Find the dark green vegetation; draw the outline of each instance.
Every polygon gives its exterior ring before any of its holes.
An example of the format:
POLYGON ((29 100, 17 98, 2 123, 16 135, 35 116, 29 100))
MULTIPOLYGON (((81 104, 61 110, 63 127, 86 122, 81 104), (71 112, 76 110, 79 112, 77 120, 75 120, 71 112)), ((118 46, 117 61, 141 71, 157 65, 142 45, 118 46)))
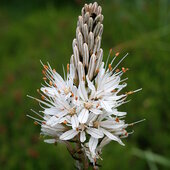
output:
MULTIPOLYGON (((34 3, 24 3, 18 0, 16 3, 3 3, 0 7, 0 168, 5 170, 12 169, 73 169, 73 162, 64 146, 60 145, 55 146, 53 145, 45 144, 39 136, 40 129, 38 126, 34 126, 33 121, 26 117, 30 108, 34 108, 39 111, 38 103, 26 97, 27 94, 38 97, 36 90, 42 81, 40 59, 44 62, 49 61, 53 68, 62 74, 62 64, 66 66, 72 53, 72 41, 75 36, 75 30, 78 16, 83 4, 74 2, 67 3, 58 5, 58 1, 47 3, 44 1, 40 4, 38 0, 34 3)), ((125 121, 130 122, 146 118, 146 121, 134 127, 135 133, 128 138, 123 140, 126 144, 125 148, 114 142, 105 147, 103 151, 102 169, 105 170, 117 169, 122 170, 130 169, 139 170, 149 169, 153 170, 162 169, 169 169, 170 160, 170 115, 169 111, 170 97, 170 72, 169 68, 170 60, 170 21, 170 4, 168 0, 144 0, 128 1, 122 0, 102 1, 104 18, 104 31, 102 45, 106 59, 110 48, 113 48, 115 52, 120 51, 119 59, 128 51, 129 55, 121 65, 130 69, 124 77, 129 76, 127 91, 143 87, 142 91, 129 97, 133 101, 119 108, 120 110, 129 112, 125 121), (154 155, 151 153, 158 154, 158 157, 154 155)))

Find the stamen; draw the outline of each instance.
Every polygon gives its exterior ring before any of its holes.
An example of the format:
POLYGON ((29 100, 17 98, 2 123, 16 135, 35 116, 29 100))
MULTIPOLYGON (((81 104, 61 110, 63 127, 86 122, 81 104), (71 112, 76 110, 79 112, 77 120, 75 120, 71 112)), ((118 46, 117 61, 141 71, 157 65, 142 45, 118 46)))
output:
POLYGON ((45 75, 46 73, 46 71, 44 70, 42 70, 42 74, 45 75))
POLYGON ((70 92, 70 88, 64 88, 64 92, 66 95, 70 92))
POLYGON ((110 63, 108 67, 110 72, 111 70, 112 72, 112 67, 110 63))
POLYGON ((45 96, 43 94, 41 97, 42 100, 45 100, 45 96))
POLYGON ((115 89, 111 91, 112 93, 117 92, 117 90, 115 89))
POLYGON ((85 104, 84 102, 84 106, 86 109, 90 109, 92 107, 92 103, 88 102, 86 102, 85 104))
POLYGON ((126 70, 123 66, 122 69, 123 73, 124 73, 130 69, 126 68, 126 70))
POLYGON ((69 73, 69 64, 67 64, 67 73, 69 73))
POLYGON ((142 88, 138 89, 132 92, 134 92, 134 93, 138 92, 142 90, 142 88))
POLYGON ((34 125, 36 125, 37 127, 38 123, 37 121, 36 121, 34 121, 34 125))
POLYGON ((65 119, 63 123, 66 125, 67 123, 67 121, 65 119))
POLYGON ((142 122, 146 120, 147 119, 144 119, 137 121, 133 123, 128 124, 128 126, 134 126, 134 125, 142 122))
POLYGON ((125 93, 126 95, 130 95, 134 93, 134 91, 130 91, 125 93))
POLYGON ((142 88, 132 91, 126 92, 126 95, 128 95, 138 92, 142 90, 142 88))
POLYGON ((49 83, 51 87, 53 84, 53 83, 50 79, 49 83))
POLYGON ((99 73, 99 69, 97 67, 96 72, 97 75, 99 73))
POLYGON ((62 66, 63 68, 64 80, 66 80, 65 69, 63 64, 62 66))
POLYGON ((47 70, 48 68, 48 66, 46 65, 44 65, 44 69, 47 70))
POLYGON ((118 52, 114 55, 117 57, 120 53, 118 52))
POLYGON ((46 81, 48 79, 45 77, 43 77, 43 80, 46 81))
POLYGON ((99 124, 99 122, 97 121, 93 123, 93 126, 96 128, 98 128, 99 124))
POLYGON ((34 120, 40 122, 44 122, 41 120, 36 118, 29 115, 25 115, 28 117, 34 120))
MULTIPOLYGON (((27 97, 31 98, 49 107, 52 107, 54 105, 51 105, 48 103, 34 97, 27 95, 27 97)), ((51 104, 52 104, 52 103, 51 102, 51 104)))
POLYGON ((114 68, 112 71, 114 71, 119 65, 128 55, 128 52, 118 63, 114 68))
POLYGON ((112 49, 110 49, 109 52, 106 62, 105 69, 105 71, 108 64, 109 59, 112 52, 112 49))
POLYGON ((32 109, 30 109, 31 111, 43 119, 44 119, 43 116, 42 116, 32 109))
POLYGON ((117 116, 115 119, 116 122, 119 122, 119 118, 117 116))
POLYGON ((129 79, 127 78, 123 79, 120 81, 120 83, 125 81, 129 79))
POLYGON ((69 111, 70 115, 72 115, 73 116, 76 112, 76 108, 71 108, 69 111))
POLYGON ((118 69, 116 69, 115 72, 117 73, 121 70, 118 69))
POLYGON ((74 95, 75 94, 71 93, 71 97, 74 97, 74 95))

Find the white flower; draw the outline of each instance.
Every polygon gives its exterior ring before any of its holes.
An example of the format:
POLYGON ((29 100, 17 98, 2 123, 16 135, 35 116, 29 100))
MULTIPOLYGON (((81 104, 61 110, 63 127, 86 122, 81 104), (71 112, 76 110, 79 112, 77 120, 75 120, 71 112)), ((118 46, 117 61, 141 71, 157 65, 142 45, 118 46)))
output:
POLYGON ((96 3, 93 4, 85 5, 82 10, 82 16, 79 16, 76 32, 76 37, 73 41, 73 54, 71 57, 70 64, 67 65, 67 74, 64 70, 64 79, 54 70, 53 70, 49 64, 47 65, 42 64, 44 69, 43 72, 45 83, 38 92, 39 92, 42 100, 31 97, 39 102, 42 109, 42 115, 34 111, 32 111, 42 118, 39 119, 29 116, 34 119, 36 123, 41 125, 41 134, 51 137, 51 139, 46 139, 45 142, 52 143, 72 140, 81 143, 82 149, 85 153, 91 162, 95 164, 96 160, 100 158, 102 148, 111 141, 115 141, 122 145, 124 145, 120 138, 126 137, 129 133, 124 129, 133 124, 126 124, 123 119, 127 113, 118 111, 118 106, 119 106, 127 102, 126 99, 128 95, 141 90, 131 91, 125 94, 119 94, 122 89, 128 85, 120 78, 128 69, 123 68, 120 70, 116 69, 120 63, 127 55, 122 58, 118 64, 113 67, 113 63, 119 54, 117 52, 107 69, 107 64, 109 57, 105 65, 102 61, 103 57, 103 51, 101 48, 101 38, 103 30, 103 16, 101 13, 101 7, 96 3))

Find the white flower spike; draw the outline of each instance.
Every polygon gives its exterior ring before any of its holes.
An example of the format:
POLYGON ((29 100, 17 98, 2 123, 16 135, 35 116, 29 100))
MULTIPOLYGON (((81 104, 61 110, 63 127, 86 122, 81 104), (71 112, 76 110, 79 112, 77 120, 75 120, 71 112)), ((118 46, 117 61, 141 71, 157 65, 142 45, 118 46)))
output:
MULTIPOLYGON (((117 67, 127 55, 125 55, 114 67, 113 64, 119 54, 120 53, 116 53, 112 61, 108 66, 103 63, 103 50, 101 47, 101 42, 103 30, 103 26, 102 22, 104 17, 101 13, 102 9, 95 1, 95 3, 83 6, 82 15, 78 17, 76 33, 76 37, 73 41, 72 45, 73 49, 73 54, 70 60, 70 64, 67 64, 67 74, 64 73, 64 79, 53 69, 51 68, 49 64, 45 65, 41 62, 44 68, 42 72, 44 77, 45 84, 37 91, 41 95, 41 99, 38 99, 31 97, 39 102, 42 109, 41 114, 31 110, 40 117, 40 119, 27 115, 31 118, 35 120, 35 124, 41 125, 41 134, 45 136, 49 136, 50 138, 43 140, 47 143, 54 143, 58 142, 65 143, 68 149, 75 159, 77 157, 81 158, 79 151, 83 153, 96 168, 97 164, 97 159, 101 158, 100 156, 102 148, 111 141, 115 141, 124 146, 121 138, 127 137, 129 133, 125 129, 128 127, 140 122, 140 121, 134 123, 128 124, 123 120, 127 113, 125 112, 118 111, 118 107, 126 102, 127 97, 131 94, 137 92, 142 89, 128 92, 124 94, 119 94, 122 89, 127 85, 121 77, 128 69, 123 67, 120 71, 117 67), (77 151, 73 153, 69 142, 75 143, 77 151)), ((109 57, 113 54, 111 49, 106 63, 109 63, 109 57)), ((85 157, 81 162, 86 161, 85 157)))

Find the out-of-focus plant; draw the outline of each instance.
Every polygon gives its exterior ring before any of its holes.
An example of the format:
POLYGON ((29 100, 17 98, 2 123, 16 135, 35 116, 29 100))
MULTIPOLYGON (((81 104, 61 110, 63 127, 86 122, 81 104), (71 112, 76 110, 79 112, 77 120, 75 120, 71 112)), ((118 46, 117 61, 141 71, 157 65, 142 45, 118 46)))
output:
POLYGON ((170 159, 168 159, 163 156, 156 154, 149 150, 144 151, 136 148, 135 147, 132 151, 132 154, 138 157, 146 160, 150 169, 151 170, 158 170, 157 165, 155 164, 159 164, 163 166, 168 167, 170 168, 170 159))

